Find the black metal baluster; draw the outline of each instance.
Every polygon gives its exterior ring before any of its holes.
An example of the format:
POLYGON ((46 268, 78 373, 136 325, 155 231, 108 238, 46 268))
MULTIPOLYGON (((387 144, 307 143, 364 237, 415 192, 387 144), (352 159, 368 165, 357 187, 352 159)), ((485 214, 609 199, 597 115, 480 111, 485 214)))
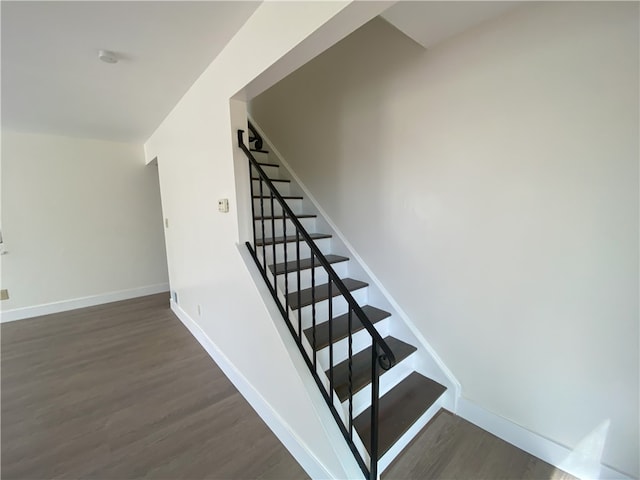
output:
POLYGON ((316 340, 316 318, 315 295, 315 254, 311 250, 311 285, 312 307, 312 341, 313 359, 313 363, 314 371, 317 367, 316 340))
POLYGON ((349 432, 350 438, 353 438, 353 383, 352 374, 353 376, 352 367, 353 347, 352 324, 352 310, 349 306, 348 315, 348 375, 349 397, 349 432))
POLYGON ((251 202, 251 217, 253 240, 253 245, 256 249, 256 240, 255 209, 254 190, 253 179, 252 181, 253 175, 253 166, 249 160, 249 171, 251 202))
POLYGON ((371 382, 372 386, 371 395, 371 427, 370 450, 370 478, 377 479, 378 445, 378 420, 379 398, 378 400, 379 390, 378 361, 378 351, 376 339, 372 337, 372 356, 371 360, 372 364, 372 375, 371 382))
MULTIPOLYGON (((257 209, 254 198, 256 187, 251 183, 254 247, 249 242, 245 243, 261 273, 293 337, 298 336, 298 347, 317 385, 321 390, 329 408, 365 477, 377 480, 379 453, 379 375, 380 369, 389 370, 396 362, 394 354, 364 313, 302 224, 273 184, 243 141, 243 131, 238 129, 238 145, 248 157, 250 165, 250 179, 257 172, 260 192, 260 217, 255 215, 257 209), (333 403, 333 378, 329 379, 331 394, 329 395, 326 388, 326 377, 318 375, 316 323, 317 319, 315 287, 315 266, 322 266, 327 273, 329 300, 329 323, 330 367, 333 368, 333 291, 345 298, 348 310, 348 366, 349 412, 348 425, 345 424, 344 415, 338 412, 333 403), (295 239, 291 237, 292 241, 296 240, 296 274, 298 281, 298 329, 297 333, 283 302, 290 306, 288 295, 285 295, 286 303, 281 301, 277 290, 276 271, 274 266, 273 277, 267 273, 265 221, 265 194, 263 182, 270 191, 271 219, 271 229, 275 241, 275 200, 281 208, 284 234, 282 242, 285 249, 285 293, 288 293, 289 254, 286 248, 286 222, 290 221, 296 229, 295 239), (371 439, 362 439, 370 444, 370 461, 368 465, 353 441, 354 432, 353 417, 353 321, 360 321, 370 335, 372 352, 371 361, 371 439), (307 244, 310 251, 311 281, 312 333, 313 361, 301 342, 302 332, 300 249, 301 239, 307 244), (256 248, 259 232, 255 222, 260 219, 262 238, 262 263, 258 257, 256 248)), ((277 264, 276 242, 272 240, 273 264, 277 264)))
POLYGON ((286 224, 287 220, 286 215, 286 211, 285 213, 283 209, 282 215, 283 213, 283 236, 285 240, 284 247, 284 264, 285 286, 285 310, 289 316, 289 300, 288 279, 288 267, 287 263, 288 259, 286 237, 287 239, 287 231, 286 224))
POLYGON ((329 393, 333 402, 334 384, 333 359, 333 302, 332 287, 333 283, 328 275, 328 304, 329 348, 329 378, 330 388, 329 393))
MULTIPOLYGON (((298 307, 301 303, 301 287, 300 254, 300 234, 298 229, 296 227, 296 242, 297 280, 297 301, 298 307)), ((302 311, 300 307, 298 308, 298 334, 301 340, 302 338, 302 311)))
POLYGON ((254 127, 251 123, 252 122, 248 122, 249 136, 249 143, 253 142, 254 144, 254 148, 257 150, 262 150, 263 144, 263 140, 254 127))
MULTIPOLYGON (((271 219, 272 248, 273 260, 274 269, 273 272, 273 282, 274 288, 277 292, 277 285, 276 270, 275 266, 277 265, 276 250, 275 220, 274 203, 274 195, 272 190, 270 190, 271 219)), ((283 247, 286 249, 286 242, 283 247)))
POLYGON ((265 216, 264 211, 264 201, 263 182, 261 178, 259 185, 260 185, 260 198, 261 220, 260 218, 261 223, 262 245, 263 268, 266 273, 267 270, 266 247, 265 229, 264 220, 265 216))

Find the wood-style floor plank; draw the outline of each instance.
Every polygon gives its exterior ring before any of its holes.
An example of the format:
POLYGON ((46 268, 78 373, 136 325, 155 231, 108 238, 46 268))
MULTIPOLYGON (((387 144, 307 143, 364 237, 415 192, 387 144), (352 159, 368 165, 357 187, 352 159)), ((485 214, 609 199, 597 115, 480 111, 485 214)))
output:
POLYGON ((577 480, 576 478, 523 451, 457 416, 445 410, 441 410, 382 475, 382 480, 433 479, 540 480, 577 480))
MULTIPOLYGON (((302 479, 307 475, 168 308, 168 294, 162 294, 1 325, 1 463, 3 479, 88 479, 121 480, 137 478, 167 479, 302 479)), ((383 474, 382 479, 522 479, 569 480, 574 478, 446 411, 441 411, 383 474)))
POLYGON ((159 479, 291 479, 308 478, 306 474, 186 329, 168 308, 168 293, 21 321, 2 324, 1 329, 1 462, 3 479, 40 479, 61 478, 114 479, 150 478, 159 479))

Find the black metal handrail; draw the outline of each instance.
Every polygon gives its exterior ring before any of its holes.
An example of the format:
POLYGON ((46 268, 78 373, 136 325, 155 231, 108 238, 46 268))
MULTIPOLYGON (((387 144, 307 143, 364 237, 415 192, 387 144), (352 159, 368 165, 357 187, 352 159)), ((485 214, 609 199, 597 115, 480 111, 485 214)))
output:
MULTIPOLYGON (((278 191, 243 140, 244 130, 238 130, 238 144, 249 160, 253 231, 253 247, 248 241, 246 244, 263 277, 319 388, 359 465, 367 478, 377 479, 378 444, 379 369, 388 370, 397 362, 391 349, 373 325, 306 229, 278 191), (353 440, 353 435, 352 322, 352 311, 371 337, 371 432, 369 448, 370 464, 367 466, 353 440), (332 314, 334 286, 348 304, 348 381, 349 393, 348 431, 333 403, 334 393, 332 314), (317 373, 316 345, 315 270, 320 265, 327 274, 328 282, 329 373, 329 393, 317 373), (313 359, 309 358, 302 342, 302 326, 300 292, 300 240, 305 242, 311 253, 311 270, 312 341, 313 359), (277 268, 274 199, 282 209, 284 256, 285 306, 280 300, 277 293, 277 268), (297 334, 289 317, 289 303, 288 280, 289 273, 287 259, 287 242, 296 242, 296 253, 298 329, 297 334), (266 197, 270 203, 271 220, 273 274, 270 279, 267 269, 267 249, 265 233, 264 201, 266 197), (257 244, 255 202, 253 180, 260 181, 261 241, 263 263, 257 257, 257 244), (287 237, 286 226, 287 220, 291 221, 296 230, 295 237, 287 237), (267 186, 269 197, 265 196, 263 184, 267 186), (253 170, 259 175, 254 179, 253 170), (316 258, 319 264, 315 264, 316 258)), ((255 150, 262 150, 262 138, 249 122, 249 127, 252 134, 249 139, 256 146, 255 150)))
POLYGON ((263 146, 263 141, 261 137, 254 127, 249 121, 248 123, 248 128, 250 132, 249 143, 253 142, 256 150, 262 150, 263 146))
POLYGON ((385 358, 381 358, 380 366, 386 370, 394 366, 396 362, 394 354, 358 304, 322 252, 280 194, 259 164, 251 152, 243 142, 242 135, 244 131, 239 129, 238 134, 240 148, 244 151, 252 165, 256 170, 273 195, 294 225, 295 225, 303 238, 329 275, 353 310, 358 318, 362 323, 364 327, 379 344, 380 348, 384 351, 385 358))

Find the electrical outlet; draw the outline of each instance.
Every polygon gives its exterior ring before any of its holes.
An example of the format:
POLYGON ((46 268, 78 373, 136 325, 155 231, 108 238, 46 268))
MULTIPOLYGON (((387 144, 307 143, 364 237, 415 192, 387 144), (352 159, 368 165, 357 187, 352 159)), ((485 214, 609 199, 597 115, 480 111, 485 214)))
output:
POLYGON ((0 300, 8 300, 9 298, 8 290, 7 289, 3 289, 1 290, 0 291, 0 300))
POLYGON ((226 199, 222 199, 218 200, 218 208, 219 212, 224 213, 228 213, 229 211, 229 200, 225 198, 226 199))
POLYGON ((164 219, 165 227, 165 228, 169 228, 169 222, 168 218, 166 218, 164 219))

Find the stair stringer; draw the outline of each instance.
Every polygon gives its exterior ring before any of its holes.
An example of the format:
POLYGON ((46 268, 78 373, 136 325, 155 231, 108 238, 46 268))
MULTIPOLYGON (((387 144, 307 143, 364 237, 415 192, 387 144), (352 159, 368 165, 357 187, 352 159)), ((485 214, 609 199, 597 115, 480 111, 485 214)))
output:
POLYGON ((313 195, 262 130, 249 115, 250 119, 270 152, 269 157, 272 162, 279 163, 286 171, 285 177, 291 179, 291 193, 304 195, 304 209, 306 213, 314 213, 318 215, 316 222, 316 230, 332 234, 332 253, 349 257, 349 276, 369 283, 368 292, 369 303, 391 313, 394 320, 389 328, 389 334, 401 340, 414 344, 419 350, 412 355, 414 370, 446 386, 448 391, 436 402, 438 409, 430 408, 398 443, 398 448, 393 449, 393 454, 380 459, 380 473, 390 462, 440 408, 445 408, 453 412, 457 411, 459 399, 461 395, 461 385, 420 331, 388 291, 325 211, 313 195))

